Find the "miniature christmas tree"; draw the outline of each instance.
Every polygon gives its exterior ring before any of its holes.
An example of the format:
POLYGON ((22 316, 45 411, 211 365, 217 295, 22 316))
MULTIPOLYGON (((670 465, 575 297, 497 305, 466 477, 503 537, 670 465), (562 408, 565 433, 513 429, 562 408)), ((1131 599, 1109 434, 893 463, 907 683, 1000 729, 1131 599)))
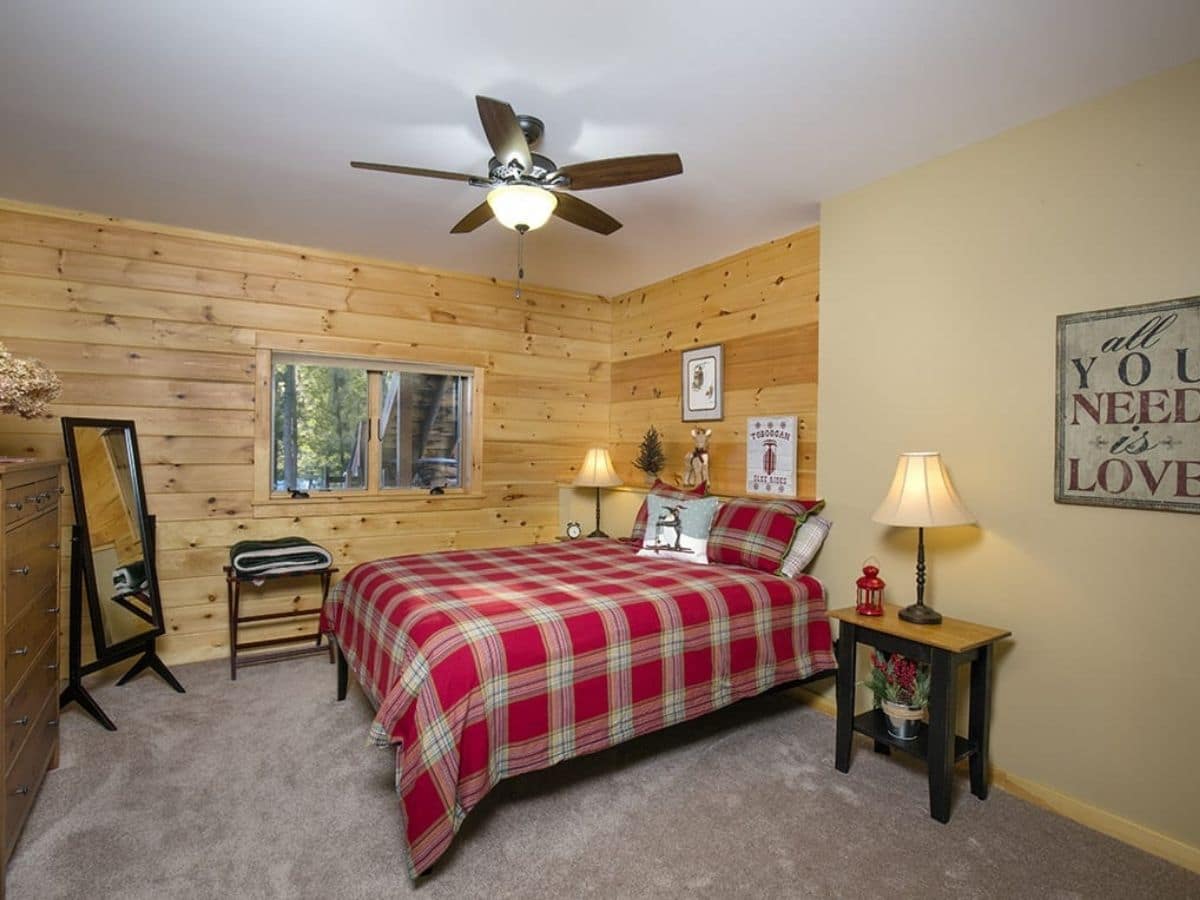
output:
POLYGON ((649 476, 654 476, 661 471, 665 463, 666 459, 660 435, 652 425, 645 434, 640 444, 638 454, 633 463, 634 466, 649 476))

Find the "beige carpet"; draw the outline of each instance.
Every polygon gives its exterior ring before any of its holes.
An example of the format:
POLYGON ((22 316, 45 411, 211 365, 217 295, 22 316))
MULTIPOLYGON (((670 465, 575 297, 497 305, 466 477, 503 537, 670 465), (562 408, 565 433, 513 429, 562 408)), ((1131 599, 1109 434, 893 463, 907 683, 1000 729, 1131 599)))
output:
POLYGON ((189 693, 178 696, 149 673, 124 687, 101 683, 94 692, 121 729, 110 735, 73 707, 64 713, 62 766, 50 774, 9 868, 9 898, 272 898, 645 897, 1200 897, 1199 877, 994 790, 986 803, 972 797, 960 779, 949 825, 929 819, 924 772, 857 746, 850 774, 833 770, 834 722, 785 694, 762 698, 603 753, 501 784, 469 818, 447 857, 414 888, 403 873, 392 754, 365 746, 371 710, 356 687, 344 703, 334 701, 334 668, 319 657, 247 669, 232 684, 222 662, 176 668, 189 693))

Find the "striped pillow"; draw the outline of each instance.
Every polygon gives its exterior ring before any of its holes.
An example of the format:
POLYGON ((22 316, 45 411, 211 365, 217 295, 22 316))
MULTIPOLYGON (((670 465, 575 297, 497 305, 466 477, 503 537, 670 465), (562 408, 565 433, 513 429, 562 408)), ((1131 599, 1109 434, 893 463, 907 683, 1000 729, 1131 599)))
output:
POLYGON ((805 570, 814 558, 827 537, 832 524, 829 520, 814 514, 807 517, 797 530, 791 546, 783 560, 779 574, 792 579, 805 570))
POLYGON ((764 498, 765 502, 769 502, 783 505, 791 509, 801 522, 805 521, 808 516, 820 512, 824 507, 826 502, 822 499, 795 499, 773 498, 764 498))
POLYGON ((798 512, 807 512, 796 507, 793 502, 761 501, 737 497, 725 503, 718 512, 709 535, 708 556, 710 563, 736 565, 778 574, 801 520, 798 512))
MULTIPOLYGON (((686 500, 705 496, 707 492, 707 483, 703 482, 693 488, 678 488, 657 479, 649 493, 662 497, 680 500, 686 500)), ((644 500, 635 519, 629 540, 639 544, 644 542, 648 516, 648 503, 644 500)))

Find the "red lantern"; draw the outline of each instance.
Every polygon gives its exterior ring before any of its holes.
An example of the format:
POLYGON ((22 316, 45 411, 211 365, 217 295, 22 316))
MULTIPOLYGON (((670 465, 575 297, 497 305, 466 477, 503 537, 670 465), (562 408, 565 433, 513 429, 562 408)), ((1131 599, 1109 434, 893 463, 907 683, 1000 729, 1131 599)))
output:
POLYGON ((871 564, 863 567, 863 576, 857 579, 856 610, 858 614, 870 616, 881 616, 883 612, 883 595, 885 582, 878 577, 879 569, 871 564))

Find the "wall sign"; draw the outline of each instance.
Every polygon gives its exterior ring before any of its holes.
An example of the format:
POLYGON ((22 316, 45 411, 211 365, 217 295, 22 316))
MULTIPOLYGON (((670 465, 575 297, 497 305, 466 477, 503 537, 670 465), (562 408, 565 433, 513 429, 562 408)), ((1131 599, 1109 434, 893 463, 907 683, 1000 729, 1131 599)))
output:
POLYGON ((1056 502, 1200 513, 1200 296, 1150 304, 1059 316, 1057 322, 1056 502))
POLYGON ((747 426, 746 494, 760 494, 794 498, 796 494, 797 416, 764 416, 748 418, 747 426))

